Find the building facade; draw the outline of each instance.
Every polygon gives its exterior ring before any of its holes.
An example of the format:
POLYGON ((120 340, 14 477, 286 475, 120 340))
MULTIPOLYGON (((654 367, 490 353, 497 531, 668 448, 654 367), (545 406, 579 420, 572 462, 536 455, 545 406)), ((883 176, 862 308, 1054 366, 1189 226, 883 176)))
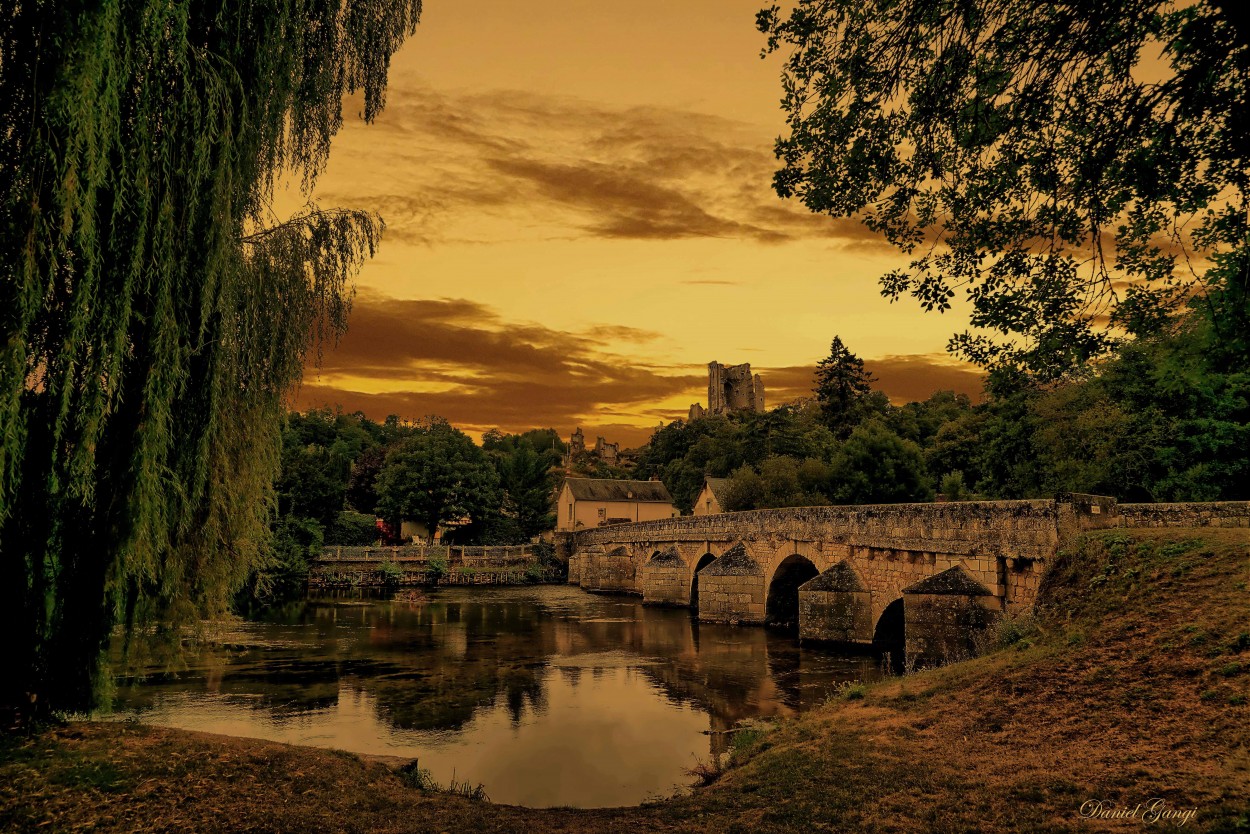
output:
POLYGON ((692 515, 710 515, 724 512, 723 495, 728 479, 720 478, 705 477, 704 486, 694 502, 692 515))
POLYGON ((666 487, 660 481, 644 481, 584 478, 567 478, 557 497, 557 530, 566 531, 621 523, 667 519, 679 514, 666 487))

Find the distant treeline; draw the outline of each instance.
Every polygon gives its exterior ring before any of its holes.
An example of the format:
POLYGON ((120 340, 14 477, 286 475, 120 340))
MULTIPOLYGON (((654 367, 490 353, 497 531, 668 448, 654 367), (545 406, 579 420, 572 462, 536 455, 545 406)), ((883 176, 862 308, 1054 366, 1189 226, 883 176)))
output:
POLYGON ((282 472, 276 485, 277 507, 269 558, 253 575, 239 600, 245 606, 301 592, 310 562, 325 545, 365 545, 377 542, 398 542, 403 521, 418 522, 430 536, 441 527, 444 541, 465 544, 521 544, 554 525, 550 501, 556 478, 554 470, 566 448, 552 428, 516 434, 487 431, 481 445, 437 416, 410 424, 393 415, 378 423, 359 412, 348 414, 332 409, 316 409, 289 413, 282 433, 282 472))
POLYGON ((1112 495, 1123 501, 1173 501, 1245 498, 1250 494, 1250 375, 1238 360, 1239 347, 1226 345, 1205 316, 1188 316, 1166 335, 1127 343, 1111 358, 1088 368, 1082 378, 1042 386, 1010 372, 991 373, 982 404, 949 392, 937 392, 926 401, 894 406, 872 383, 861 362, 835 338, 830 357, 817 366, 815 399, 760 414, 745 413, 673 423, 657 431, 638 459, 636 477, 660 476, 683 511, 689 511, 706 475, 729 478, 725 510, 838 503, 925 501, 941 492, 951 499, 1046 497, 1065 490, 1112 495))
MULTIPOLYGON (((814 398, 761 413, 741 413, 675 422, 656 430, 633 465, 607 466, 590 454, 571 462, 575 476, 661 478, 683 512, 689 512, 707 476, 728 478, 724 509, 926 501, 941 494, 949 499, 1046 497, 1067 491, 1107 494, 1125 501, 1197 501, 1244 498, 1250 494, 1250 377, 1204 317, 1191 315, 1165 336, 1131 342, 1077 379, 1044 385, 1003 371, 989 374, 983 403, 952 392, 937 392, 925 401, 896 406, 879 390, 859 359, 835 337, 829 356, 814 368, 814 398)), ((379 423, 364 416, 323 409, 289 414, 283 434, 282 466, 271 558, 248 586, 252 600, 302 586, 309 557, 326 544, 366 544, 398 534, 403 520, 416 521, 429 533, 442 527, 445 540, 466 544, 521 543, 554 526, 552 503, 566 446, 553 428, 508 435, 493 429, 479 445, 440 417, 407 424, 394 415, 379 423)))

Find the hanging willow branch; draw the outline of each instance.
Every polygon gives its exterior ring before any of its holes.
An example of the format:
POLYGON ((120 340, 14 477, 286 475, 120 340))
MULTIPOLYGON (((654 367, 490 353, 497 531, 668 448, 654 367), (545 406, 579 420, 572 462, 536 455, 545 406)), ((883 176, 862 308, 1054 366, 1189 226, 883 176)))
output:
POLYGON ((115 622, 158 618, 169 624, 222 609, 265 545, 283 396, 297 382, 312 341, 342 332, 350 302, 350 276, 377 247, 382 223, 368 213, 314 210, 261 234, 276 178, 294 170, 309 189, 326 160, 347 93, 362 93, 365 120, 382 108, 389 59, 418 22, 421 0, 191 0, 110 0, 85 6, 65 0, 22 1, 0 13, 0 363, 0 583, 18 597, 4 605, 7 642, 14 654, 0 696, 6 704, 35 702, 36 710, 89 708, 102 686, 101 651, 115 622))

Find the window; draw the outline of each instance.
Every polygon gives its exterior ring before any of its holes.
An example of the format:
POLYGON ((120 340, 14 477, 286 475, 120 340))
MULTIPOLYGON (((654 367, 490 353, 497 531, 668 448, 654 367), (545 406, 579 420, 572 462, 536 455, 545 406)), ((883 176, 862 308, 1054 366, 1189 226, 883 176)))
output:
POLYGON ((606 520, 606 507, 602 507, 598 509, 598 517, 601 523, 606 520))
POLYGON ((574 519, 574 504, 569 502, 568 507, 568 519, 571 523, 574 519))

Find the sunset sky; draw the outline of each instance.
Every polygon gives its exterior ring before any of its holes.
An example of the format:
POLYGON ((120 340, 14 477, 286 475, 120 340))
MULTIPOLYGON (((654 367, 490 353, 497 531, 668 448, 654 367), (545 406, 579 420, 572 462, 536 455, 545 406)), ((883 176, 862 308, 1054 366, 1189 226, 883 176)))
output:
POLYGON ((978 391, 978 376, 943 353, 946 339, 966 324, 963 312, 925 314, 907 301, 892 305, 879 296, 877 277, 905 260, 853 221, 814 216, 772 192, 773 141, 783 131, 778 58, 760 59, 764 39, 753 26, 761 0, 695 0, 612 4, 573 0, 524 5, 506 0, 426 0, 422 24, 392 64, 387 108, 373 125, 345 124, 314 196, 320 204, 377 210, 389 226, 378 255, 360 274, 349 334, 308 371, 296 402, 301 407, 334 403, 375 417, 441 415, 474 435, 494 426, 510 431, 551 426, 566 436, 575 426, 634 447, 659 423, 685 416, 691 402, 706 402, 706 362, 749 363, 764 377, 770 406, 810 393, 812 370, 835 334, 863 358, 895 401, 922 398, 938 388, 978 391))

